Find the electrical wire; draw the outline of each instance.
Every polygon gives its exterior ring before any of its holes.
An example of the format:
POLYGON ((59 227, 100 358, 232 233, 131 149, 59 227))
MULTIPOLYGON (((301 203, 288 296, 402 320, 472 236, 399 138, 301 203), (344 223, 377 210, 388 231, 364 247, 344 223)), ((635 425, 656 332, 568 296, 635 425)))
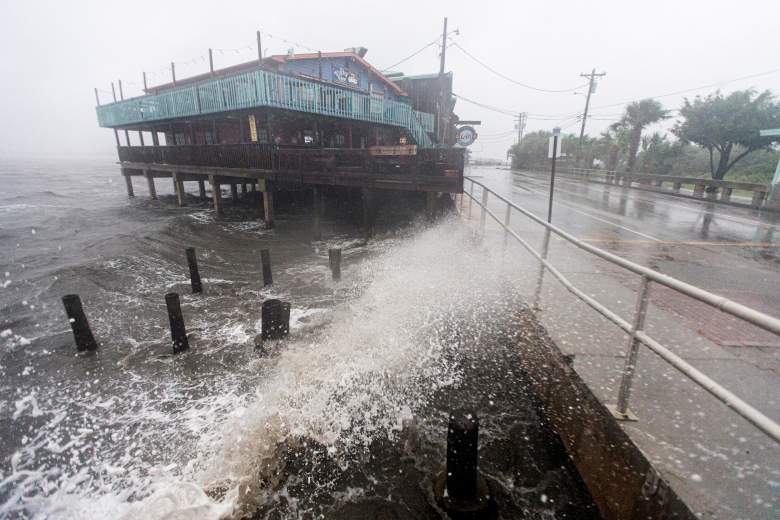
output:
POLYGON ((380 70, 380 72, 385 72, 392 69, 397 66, 411 59, 419 54, 428 48, 437 43, 439 38, 438 37, 432 41, 408 56, 388 67, 380 70))
POLYGON ((494 74, 510 82, 522 87, 540 92, 553 93, 562 93, 571 92, 581 88, 589 84, 589 82, 572 88, 556 90, 558 89, 548 89, 536 87, 520 82, 509 77, 496 70, 477 58, 466 50, 456 42, 453 45, 473 60, 494 74))

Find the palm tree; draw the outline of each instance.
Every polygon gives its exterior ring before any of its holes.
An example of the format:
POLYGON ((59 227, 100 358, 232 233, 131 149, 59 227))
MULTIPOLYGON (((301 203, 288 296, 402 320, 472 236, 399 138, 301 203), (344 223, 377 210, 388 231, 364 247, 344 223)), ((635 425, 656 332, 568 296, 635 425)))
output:
POLYGON ((626 129, 628 136, 628 156, 626 168, 626 172, 632 172, 635 164, 641 140, 642 132, 646 126, 669 117, 667 111, 663 109, 661 103, 653 99, 645 99, 637 102, 633 102, 626 107, 625 113, 619 122, 612 126, 619 126, 626 129))

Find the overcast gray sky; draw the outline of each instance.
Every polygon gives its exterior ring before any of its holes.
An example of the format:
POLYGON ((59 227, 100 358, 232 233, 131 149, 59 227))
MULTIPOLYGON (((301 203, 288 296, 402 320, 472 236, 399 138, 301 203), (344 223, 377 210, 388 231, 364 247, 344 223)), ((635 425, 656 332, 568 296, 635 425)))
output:
MULTIPOLYGON (((149 83, 163 82, 170 77, 164 72, 171 60, 177 61, 177 78, 207 70, 209 63, 200 59, 210 48, 232 49, 250 46, 240 52, 215 53, 217 67, 253 58, 256 29, 272 34, 263 43, 270 53, 282 53, 292 46, 281 38, 326 51, 361 45, 369 48, 367 59, 378 68, 384 69, 437 38, 444 15, 460 33, 451 40, 499 72, 528 85, 552 90, 576 87, 584 81, 578 75, 594 67, 607 73, 591 103, 595 107, 663 94, 778 69, 772 73, 723 85, 724 91, 753 86, 780 94, 780 0, 574 1, 406 1, 378 2, 329 0, 288 2, 246 1, 78 1, 58 2, 2 0, 0 27, 3 78, 0 82, 0 157, 40 155, 53 156, 111 156, 114 152, 112 131, 96 127, 93 87, 101 88, 103 99, 110 99, 110 82, 122 78, 127 96, 139 94, 142 70, 150 71, 149 83)), ((447 69, 454 72, 454 91, 473 100, 504 109, 540 114, 562 114, 551 119, 529 119, 527 130, 548 129, 559 123, 565 131, 578 132, 578 122, 566 116, 582 110, 585 97, 571 93, 543 93, 519 86, 494 75, 453 46, 447 51, 447 69)), ((471 148, 477 156, 503 157, 513 141, 513 117, 458 101, 456 111, 462 119, 481 119, 480 138, 471 148)), ((397 68, 407 74, 437 72, 439 47, 434 45, 397 68)), ((596 108, 587 132, 596 135, 620 114, 622 106, 596 108)), ((659 98, 667 108, 679 107, 683 94, 659 98)))

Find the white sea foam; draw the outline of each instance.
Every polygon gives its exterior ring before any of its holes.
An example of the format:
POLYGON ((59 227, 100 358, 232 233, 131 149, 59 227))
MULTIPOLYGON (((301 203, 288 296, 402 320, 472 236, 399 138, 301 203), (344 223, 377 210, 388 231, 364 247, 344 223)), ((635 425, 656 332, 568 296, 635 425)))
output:
MULTIPOLYGON (((148 382, 140 374, 123 384, 126 398, 113 401, 92 394, 89 388, 70 389, 68 397, 90 414, 91 423, 69 429, 65 436, 57 426, 72 419, 71 411, 66 419, 59 407, 44 407, 31 399, 19 401, 15 414, 38 414, 48 421, 39 434, 14 455, 13 471, 0 486, 0 492, 13 488, 13 495, 0 508, 0 514, 18 510, 21 496, 34 497, 25 507, 39 518, 231 518, 235 510, 264 502, 272 490, 257 485, 278 462, 280 445, 308 438, 323 444, 342 467, 349 464, 375 440, 395 437, 415 411, 424 406, 438 388, 454 383, 460 376, 450 357, 456 341, 447 332, 455 315, 467 311, 476 291, 487 295, 500 290, 499 265, 466 243, 466 232, 454 224, 443 224, 406 240, 393 240, 392 246, 350 270, 354 283, 350 299, 329 311, 292 305, 290 339, 275 344, 266 357, 249 357, 243 371, 183 383, 175 379, 148 382), (70 457, 70 463, 58 468, 40 468, 35 461, 45 451, 70 457), (327 312, 329 317, 320 328, 303 328, 306 319, 327 312), (87 450, 84 440, 98 432, 103 435, 95 447, 87 450), (246 380, 258 381, 250 393, 238 389, 246 380), (181 444, 161 442, 172 436, 181 436, 181 444), (209 497, 216 488, 222 489, 219 501, 209 497)), ((222 344, 250 344, 252 328, 259 331, 257 320, 238 316, 207 331, 222 344)))

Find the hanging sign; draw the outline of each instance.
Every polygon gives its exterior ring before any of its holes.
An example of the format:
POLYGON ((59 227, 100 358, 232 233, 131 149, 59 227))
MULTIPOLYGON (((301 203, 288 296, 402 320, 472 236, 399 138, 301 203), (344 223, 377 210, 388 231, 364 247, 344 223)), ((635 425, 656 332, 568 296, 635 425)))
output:
POLYGON ((248 116, 248 119, 250 131, 250 140, 253 142, 257 142, 258 140, 257 126, 255 117, 253 114, 248 116))
POLYGON ((458 131, 456 141, 457 145, 464 147, 471 145, 475 141, 477 137, 477 133, 475 129, 471 126, 465 126, 458 128, 458 131))
POLYGON ((358 86, 359 81, 357 73, 342 67, 333 70, 334 80, 343 83, 355 86, 358 86))

